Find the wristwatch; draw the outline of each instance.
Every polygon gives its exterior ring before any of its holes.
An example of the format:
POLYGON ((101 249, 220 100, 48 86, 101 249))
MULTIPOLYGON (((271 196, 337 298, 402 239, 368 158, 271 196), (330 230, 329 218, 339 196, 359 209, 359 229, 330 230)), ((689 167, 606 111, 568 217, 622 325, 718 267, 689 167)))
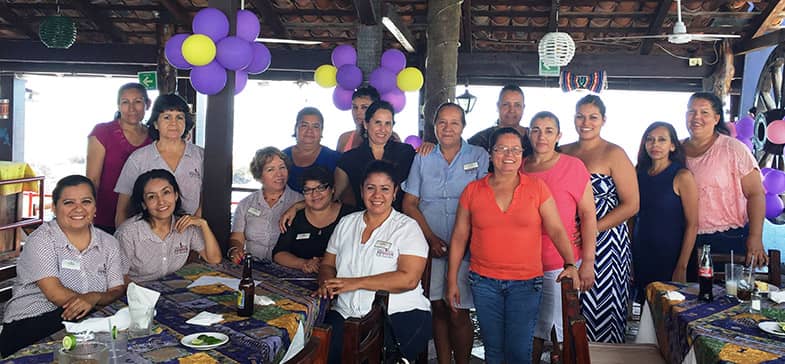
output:
POLYGON ((571 263, 566 263, 562 266, 564 267, 562 268, 566 270, 568 267, 572 267, 577 269, 577 266, 575 264, 571 263))

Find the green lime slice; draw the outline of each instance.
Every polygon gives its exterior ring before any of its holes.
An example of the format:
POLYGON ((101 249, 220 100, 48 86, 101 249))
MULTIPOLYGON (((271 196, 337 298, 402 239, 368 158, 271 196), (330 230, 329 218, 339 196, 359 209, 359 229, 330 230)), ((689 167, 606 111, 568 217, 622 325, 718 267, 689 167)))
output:
POLYGON ((117 339, 118 331, 117 327, 115 326, 113 326, 111 332, 111 336, 113 340, 115 340, 117 339))
POLYGON ((76 342, 76 337, 72 334, 67 334, 62 340, 62 345, 65 350, 68 351, 72 350, 76 346, 77 340, 76 342))

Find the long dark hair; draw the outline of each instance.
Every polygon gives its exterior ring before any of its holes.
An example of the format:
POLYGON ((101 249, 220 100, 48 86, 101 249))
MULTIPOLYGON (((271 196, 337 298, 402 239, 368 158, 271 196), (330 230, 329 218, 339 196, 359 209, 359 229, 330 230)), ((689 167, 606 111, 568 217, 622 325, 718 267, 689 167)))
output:
POLYGON ((661 127, 665 128, 668 132, 671 143, 675 146, 675 150, 669 153, 668 159, 672 162, 677 162, 686 167, 685 155, 683 147, 678 137, 674 127, 670 123, 659 121, 657 121, 648 126, 644 132, 641 140, 638 153, 636 171, 639 173, 647 173, 649 168, 652 166, 652 160, 646 150, 645 145, 647 136, 655 129, 661 127))
POLYGON ((145 208, 144 195, 144 189, 149 182, 154 179, 161 179, 167 181, 172 187, 177 196, 173 214, 175 219, 186 214, 182 207, 181 193, 179 186, 174 176, 171 172, 161 169, 154 169, 140 175, 135 181, 128 209, 128 216, 135 216, 140 213, 140 218, 149 223, 153 221, 148 209, 145 208))
POLYGON ((692 102, 697 99, 702 99, 710 102, 711 105, 714 112, 719 115, 719 119, 718 123, 714 127, 714 131, 718 133, 726 135, 730 135, 730 131, 726 125, 724 121, 724 116, 722 108, 722 102, 720 98, 714 94, 709 92, 697 92, 692 94, 689 100, 688 104, 692 102))

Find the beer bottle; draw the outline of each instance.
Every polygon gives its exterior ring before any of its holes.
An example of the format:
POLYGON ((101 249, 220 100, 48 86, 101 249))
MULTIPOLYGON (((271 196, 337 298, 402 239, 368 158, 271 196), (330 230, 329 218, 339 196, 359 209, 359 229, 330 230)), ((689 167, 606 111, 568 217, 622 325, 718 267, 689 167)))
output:
POLYGON ((710 252, 710 245, 704 243, 699 265, 698 276, 700 289, 699 292, 698 300, 704 302, 709 302, 713 300, 713 293, 712 289, 713 283, 713 265, 710 252))
POLYGON ((254 310, 255 284, 252 275, 252 256, 250 253, 246 253, 244 257, 244 264, 243 275, 238 287, 237 306, 237 313, 239 316, 248 317, 252 316, 254 310))

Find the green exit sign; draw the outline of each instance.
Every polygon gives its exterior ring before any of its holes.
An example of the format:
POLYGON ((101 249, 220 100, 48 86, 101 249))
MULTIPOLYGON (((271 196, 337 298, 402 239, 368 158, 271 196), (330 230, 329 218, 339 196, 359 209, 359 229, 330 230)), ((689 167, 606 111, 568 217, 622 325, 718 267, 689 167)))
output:
POLYGON ((139 83, 143 85, 146 90, 157 90, 158 86, 157 85, 157 71, 146 71, 144 72, 138 72, 138 77, 139 83))
POLYGON ((548 77, 556 77, 560 76, 560 67, 558 66, 551 66, 545 65, 541 59, 539 61, 539 76, 548 77))

